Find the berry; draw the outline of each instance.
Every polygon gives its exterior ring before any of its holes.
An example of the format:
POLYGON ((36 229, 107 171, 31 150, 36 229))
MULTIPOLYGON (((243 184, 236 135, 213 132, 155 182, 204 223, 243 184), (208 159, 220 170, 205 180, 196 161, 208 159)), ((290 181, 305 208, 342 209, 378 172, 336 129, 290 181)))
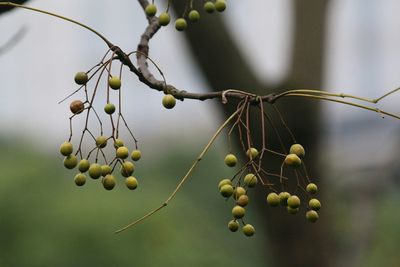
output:
POLYGON ((145 11, 146 15, 150 17, 154 16, 157 12, 157 8, 154 4, 150 4, 146 6, 145 11))
POLYGON ((121 175, 125 177, 129 177, 134 171, 135 167, 133 163, 128 161, 126 161, 121 164, 121 170, 120 168, 121 175))
POLYGON ((236 187, 234 191, 234 198, 235 200, 239 198, 241 196, 246 194, 246 192, 245 188, 238 186, 240 187, 236 187))
POLYGON ((121 147, 125 144, 124 143, 123 140, 119 139, 115 139, 114 144, 114 148, 118 149, 116 148, 121 147))
POLYGON ((235 219, 239 219, 243 217, 244 217, 245 213, 245 209, 242 207, 238 205, 236 205, 232 210, 232 214, 235 219))
POLYGON ((65 157, 64 161, 64 165, 67 169, 71 169, 75 168, 78 162, 77 161, 77 157, 74 155, 69 155, 65 157))
POLYGON ((75 81, 78 85, 82 85, 86 84, 88 80, 88 76, 86 72, 77 72, 75 75, 74 79, 75 81))
POLYGON ((102 165, 101 168, 102 176, 104 177, 109 174, 111 174, 112 170, 110 166, 108 165, 102 165))
POLYGON ((89 168, 90 166, 90 162, 86 159, 81 159, 78 165, 78 168, 81 173, 82 173, 86 172, 89 168))
POLYGON ((287 203, 289 207, 294 209, 299 207, 301 202, 298 196, 294 195, 292 195, 287 199, 287 203))
POLYGON ((167 26, 169 24, 170 20, 170 15, 166 12, 164 12, 160 14, 159 17, 159 22, 161 26, 167 26))
POLYGON ((188 17, 191 22, 195 22, 199 21, 200 17, 200 13, 196 10, 191 10, 188 15, 188 17))
POLYGON ((73 146, 72 143, 68 142, 65 142, 61 144, 60 148, 60 152, 63 156, 67 156, 71 154, 72 154, 73 150, 73 146))
POLYGON ((224 160, 226 165, 230 167, 234 167, 237 163, 237 159, 235 155, 231 154, 227 154, 229 155, 226 155, 225 160, 224 160))
POLYGON ((122 159, 126 159, 129 155, 129 151, 127 147, 123 146, 119 147, 118 146, 116 153, 116 157, 122 159))
POLYGON ((98 136, 96 139, 96 146, 100 148, 104 148, 107 144, 107 138, 104 136, 98 136))
POLYGON ((287 202, 288 198, 291 196, 290 193, 286 192, 282 192, 280 193, 279 194, 280 203, 282 206, 286 206, 288 205, 287 202))
POLYGON ((299 210, 299 208, 293 208, 289 206, 287 206, 287 212, 290 214, 296 214, 299 210))
POLYGON ((219 12, 223 12, 226 8, 226 4, 224 0, 217 0, 215 3, 215 9, 219 12))
POLYGON ((101 165, 100 165, 96 163, 92 163, 89 168, 88 172, 90 177, 94 179, 98 179, 102 174, 102 170, 101 165))
POLYGON ((204 10, 208 13, 213 13, 215 10, 215 6, 213 2, 209 1, 207 1, 204 5, 204 10))
POLYGON ((86 175, 82 174, 84 173, 80 173, 78 174, 74 177, 74 181, 77 186, 83 186, 85 184, 86 180, 86 175))
POLYGON ((303 158, 305 155, 305 151, 302 145, 298 144, 293 144, 290 148, 289 153, 292 154, 296 154, 298 157, 303 158))
POLYGON ((232 232, 236 232, 239 228, 239 224, 236 220, 232 220, 230 221, 229 221, 228 225, 228 229, 232 232))
POLYGON ((301 163, 302 163, 300 158, 295 154, 288 154, 285 159, 284 161, 285 163, 286 164, 293 167, 297 167, 301 165, 301 163))
POLYGON ((321 204, 319 200, 315 198, 314 198, 309 201, 309 205, 310 209, 315 210, 313 211, 317 211, 321 208, 321 204))
POLYGON ((309 219, 309 221, 314 223, 315 222, 317 221, 319 217, 318 213, 314 210, 310 210, 306 212, 306 217, 308 221, 309 219))
POLYGON ((248 174, 244 177, 244 184, 249 187, 253 187, 258 183, 258 179, 257 178, 254 174, 250 173, 248 174))
POLYGON ((280 203, 280 198, 277 193, 272 192, 268 194, 266 200, 267 198, 267 202, 270 206, 275 207, 279 205, 280 203))
POLYGON ((102 181, 103 187, 107 190, 111 190, 115 187, 116 183, 115 177, 113 175, 107 174, 109 175, 106 175, 102 181))
POLYGON ((247 236, 249 237, 254 235, 255 231, 255 229, 251 224, 247 224, 243 226, 242 229, 243 233, 247 236))
POLYGON ((226 184, 231 185, 232 185, 232 183, 230 179, 224 179, 220 181, 218 185, 218 189, 222 189, 220 188, 224 185, 228 185, 226 184))
POLYGON ((114 113, 116 109, 115 105, 111 103, 107 103, 104 108, 105 113, 106 113, 110 115, 114 113))
POLYGON ((121 81, 118 77, 114 76, 112 76, 109 80, 109 85, 112 89, 117 90, 121 88, 121 81))
POLYGON ((231 196, 234 192, 234 189, 232 185, 226 184, 224 185, 220 188, 220 192, 223 197, 227 198, 231 196))
POLYGON ((131 153, 131 159, 134 161, 138 161, 141 157, 141 151, 139 150, 133 150, 131 153))
POLYGON ((317 185, 313 183, 309 183, 306 187, 306 191, 310 194, 316 194, 318 190, 318 189, 317 185))
POLYGON ((125 183, 127 187, 131 190, 133 190, 137 188, 138 184, 137 179, 135 177, 131 176, 127 178, 126 177, 125 183))
POLYGON ((162 103, 165 108, 168 109, 172 109, 176 104, 176 100, 174 96, 170 94, 167 94, 166 96, 165 94, 162 100, 162 103))
POLYGON ((242 195, 236 200, 236 204, 243 207, 247 206, 249 201, 249 197, 246 195, 242 195))
POLYGON ((70 105, 70 109, 73 114, 80 114, 84 109, 84 103, 82 101, 78 100, 73 100, 75 101, 72 101, 70 105))
POLYGON ((252 147, 250 148, 246 151, 247 158, 248 157, 251 159, 255 159, 258 155, 259 151, 258 153, 258 150, 255 148, 252 147))
POLYGON ((186 29, 187 27, 187 23, 185 19, 183 18, 178 18, 175 22, 175 29, 179 31, 182 31, 186 29))

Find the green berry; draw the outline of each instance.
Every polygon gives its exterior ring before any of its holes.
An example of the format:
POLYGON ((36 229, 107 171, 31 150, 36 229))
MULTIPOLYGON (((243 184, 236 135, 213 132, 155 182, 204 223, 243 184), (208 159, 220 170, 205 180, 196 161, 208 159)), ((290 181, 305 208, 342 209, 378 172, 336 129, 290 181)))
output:
POLYGON ((235 200, 239 198, 241 196, 246 194, 246 192, 245 188, 239 186, 235 188, 234 191, 234 195, 233 195, 235 200))
POLYGON ((137 179, 135 177, 131 176, 129 177, 127 177, 125 181, 126 186, 131 190, 133 190, 137 188, 138 184, 137 179))
POLYGON ((239 228, 239 224, 236 220, 232 220, 230 221, 229 221, 228 225, 228 229, 232 232, 236 232, 239 228))
POLYGON ((288 206, 294 209, 299 207, 301 202, 298 196, 294 195, 291 195, 287 200, 287 202, 288 206))
POLYGON ((98 136, 96 139, 96 146, 100 148, 102 148, 106 147, 107 143, 107 137, 103 136, 98 136))
POLYGON ((184 31, 187 27, 187 23, 185 19, 183 18, 178 18, 175 22, 175 29, 179 31, 184 31))
POLYGON ((299 210, 298 206, 297 208, 293 208, 289 206, 287 206, 287 212, 290 214, 296 214, 299 210))
POLYGON ((131 153, 131 159, 134 161, 138 161, 141 157, 141 151, 139 150, 133 150, 131 153))
POLYGON ((167 109, 172 109, 176 104, 176 100, 174 96, 170 94, 166 94, 168 95, 164 95, 162 101, 163 106, 167 109))
POLYGON ((226 165, 230 167, 234 167, 237 163, 237 159, 235 155, 231 154, 227 154, 229 155, 226 155, 225 160, 224 160, 226 165))
POLYGON ((126 159, 129 155, 129 151, 127 147, 123 146, 119 147, 118 147, 116 151, 116 157, 122 159, 126 159))
POLYGON ((257 149, 252 147, 250 148, 246 151, 247 158, 248 156, 251 159, 255 159, 258 155, 259 153, 257 149))
POLYGON ((319 217, 318 213, 314 210, 310 210, 306 212, 306 219, 311 222, 313 222, 313 223, 317 221, 319 217))
POLYGON ((116 109, 115 105, 111 103, 107 103, 104 108, 105 113, 106 113, 110 115, 114 113, 116 109))
POLYGON ((236 204, 243 207, 247 206, 249 202, 249 197, 246 195, 242 195, 236 200, 236 204))
POLYGON ((298 144, 293 144, 290 148, 289 152, 290 154, 294 154, 301 158, 304 158, 305 154, 305 151, 302 145, 298 144))
POLYGON ((315 198, 314 198, 309 201, 309 205, 310 209, 315 210, 313 211, 317 211, 321 208, 321 204, 319 200, 315 198))
POLYGON ((120 171, 122 176, 127 177, 131 176, 135 169, 135 167, 133 163, 128 161, 126 161, 121 164, 121 168, 120 171))
POLYGON ((116 148, 120 147, 124 146, 124 144, 123 140, 119 139, 115 139, 114 144, 114 148, 118 149, 116 148))
POLYGON ((68 142, 65 142, 61 144, 60 148, 60 152, 63 156, 67 156, 71 154, 72 154, 73 150, 73 146, 72 143, 68 142))
POLYGON ((86 159, 81 159, 78 165, 78 168, 81 173, 82 173, 86 172, 89 168, 90 166, 90 162, 86 159))
POLYGON ((231 196, 234 192, 234 189, 232 185, 226 184, 224 185, 220 188, 220 192, 223 197, 227 198, 231 196))
POLYGON ((84 103, 81 101, 79 100, 75 100, 71 102, 70 107, 70 111, 74 114, 80 114, 84 109, 84 103))
POLYGON ((113 175, 107 174, 109 175, 106 175, 102 181, 103 187, 107 190, 111 190, 115 187, 116 183, 115 177, 113 175))
POLYGON ((236 205, 232 210, 232 214, 235 219, 239 219, 243 217, 244 217, 245 213, 245 209, 242 207, 238 205, 236 205))
POLYGON ((75 75, 74 79, 75 81, 78 85, 82 85, 86 84, 88 80, 88 76, 86 72, 77 72, 75 75))
POLYGON ((110 166, 108 165, 102 165, 101 168, 102 172, 102 176, 104 177, 109 174, 111 174, 112 170, 110 166))
POLYGON ((288 154, 285 159, 284 161, 285 163, 286 164, 293 167, 299 167, 301 164, 302 163, 300 158, 295 154, 288 154))
POLYGON ((244 184, 250 188, 254 187, 258 182, 258 180, 256 176, 257 175, 255 175, 251 173, 247 174, 244 178, 244 184))
POLYGON ((222 186, 227 184, 232 185, 232 181, 229 179, 222 179, 218 184, 218 189, 221 189, 222 186))
POLYGON ((309 183, 306 187, 306 191, 310 194, 316 194, 318 190, 318 189, 317 185, 313 183, 309 183))
POLYGON ((84 173, 80 173, 78 174, 74 177, 74 181, 77 186, 83 186, 85 184, 86 180, 86 175, 82 174, 84 173))
POLYGON ((90 177, 94 179, 98 179, 102 174, 102 170, 101 165, 100 165, 96 163, 92 163, 89 168, 88 172, 90 177))
POLYGON ((154 16, 157 12, 157 8, 154 4, 150 4, 146 6, 145 11, 146 15, 150 17, 154 16))
POLYGON ((78 162, 77 159, 78 158, 74 155, 69 155, 65 157, 64 162, 64 166, 68 169, 72 169, 76 167, 78 162))
POLYGON ((267 202, 270 206, 275 207, 279 205, 280 203, 280 198, 277 193, 272 192, 268 194, 266 200, 267 198, 267 202))
POLYGON ((204 10, 208 13, 213 13, 215 10, 216 9, 214 3, 210 1, 207 1, 204 5, 204 10))
POLYGON ((230 179, 224 179, 220 181, 218 185, 218 189, 221 189, 222 186, 228 184, 228 185, 232 185, 232 183, 230 179))
POLYGON ((200 17, 200 13, 196 10, 191 10, 188 15, 188 17, 191 22, 195 22, 199 21, 200 17))
POLYGON ((226 2, 223 0, 217 0, 215 3, 215 9, 219 12, 223 12, 226 8, 226 2))
POLYGON ((251 224, 247 224, 243 226, 242 229, 243 233, 247 236, 249 237, 254 235, 255 233, 255 229, 251 224))
POLYGON ((160 14, 159 18, 159 22, 161 26, 167 26, 169 24, 170 20, 170 15, 166 12, 164 12, 160 14))
POLYGON ((114 76, 112 76, 109 80, 109 85, 112 89, 117 90, 121 88, 121 81, 118 77, 114 76))
POLYGON ((290 193, 286 192, 282 192, 280 193, 279 194, 280 203, 282 206, 286 206, 288 205, 287 201, 290 196, 291 196, 290 193))

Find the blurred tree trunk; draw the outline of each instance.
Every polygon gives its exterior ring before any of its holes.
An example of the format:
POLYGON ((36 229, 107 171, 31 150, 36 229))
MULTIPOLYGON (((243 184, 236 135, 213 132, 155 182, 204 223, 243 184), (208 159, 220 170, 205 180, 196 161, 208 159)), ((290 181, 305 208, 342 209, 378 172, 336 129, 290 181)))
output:
MULTIPOLYGON (((249 67, 249 63, 240 52, 233 39, 229 34, 219 15, 200 14, 205 18, 195 25, 191 24, 185 35, 190 48, 193 54, 211 87, 217 90, 228 88, 235 88, 249 91, 262 95, 272 92, 298 88, 321 89, 324 70, 324 59, 326 12, 329 0, 314 0, 302 1, 296 0, 292 4, 294 19, 290 66, 289 72, 282 83, 277 86, 261 83, 249 67)), ((321 210, 319 222, 312 225, 305 220, 303 209, 297 216, 288 215, 284 212, 266 207, 266 202, 259 204, 259 210, 265 214, 265 220, 268 234, 266 238, 270 245, 267 255, 271 255, 275 265, 281 267, 304 266, 311 267, 330 266, 330 259, 332 251, 328 246, 329 225, 328 220, 321 210)), ((277 104, 298 141, 306 147, 308 168, 314 180, 323 188, 320 172, 317 168, 317 149, 320 120, 320 108, 318 102, 298 98, 284 99, 277 104)), ((186 1, 172 1, 177 14, 182 14, 185 7, 186 1)), ((272 166, 276 166, 275 172, 279 172, 280 162, 272 158, 267 158, 264 162, 268 161, 268 171, 272 166)), ((231 113, 237 106, 229 104, 224 107, 224 112, 231 113)), ((279 143, 270 134, 268 145, 279 143)), ((252 116, 252 125, 259 125, 259 118, 252 116)), ((259 132, 251 129, 255 140, 260 139, 259 132)), ((266 190, 259 190, 260 194, 266 195, 266 190)), ((260 32, 256 34, 269 34, 266 32, 260 32)), ((319 197, 323 199, 323 195, 319 192, 319 197)), ((277 125, 280 122, 275 118, 277 125)))

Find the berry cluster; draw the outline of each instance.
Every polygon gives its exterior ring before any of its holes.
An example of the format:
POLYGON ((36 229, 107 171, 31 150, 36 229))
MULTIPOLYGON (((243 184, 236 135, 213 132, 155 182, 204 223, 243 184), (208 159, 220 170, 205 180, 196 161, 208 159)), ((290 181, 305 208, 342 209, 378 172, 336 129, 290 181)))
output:
POLYGON ((278 109, 274 107, 276 113, 280 119, 282 125, 286 130, 291 138, 291 143, 290 148, 286 150, 283 139, 280 133, 279 128, 273 121, 268 113, 264 111, 263 104, 261 100, 259 105, 254 107, 247 98, 239 103, 236 113, 236 121, 228 132, 229 147, 232 131, 237 130, 242 148, 243 157, 238 157, 246 159, 242 165, 238 164, 238 158, 234 153, 228 153, 225 157, 224 162, 227 167, 240 167, 238 171, 229 179, 223 179, 219 182, 218 187, 220 194, 227 199, 233 199, 234 203, 232 210, 233 219, 229 221, 228 225, 229 231, 236 232, 241 226, 243 233, 247 236, 252 236, 255 232, 254 226, 245 222, 244 218, 249 200, 249 191, 256 186, 261 186, 266 187, 268 192, 266 198, 268 205, 272 207, 283 206, 289 214, 296 214, 300 210, 301 202, 299 191, 303 191, 305 198, 309 199, 306 215, 306 219, 311 222, 315 222, 319 219, 318 211, 321 207, 320 201, 314 197, 318 190, 317 185, 312 182, 307 172, 304 159, 306 154, 304 147, 296 142, 294 137, 278 109), (261 112, 261 135, 262 137, 260 149, 257 149, 253 142, 250 123, 251 109, 257 106, 261 112), (276 158, 281 162, 280 173, 274 173, 265 169, 262 163, 267 153, 276 158), (266 131, 270 127, 277 136, 281 146, 281 151, 275 151, 267 146, 266 131))
MULTIPOLYGON (((187 19, 194 24, 200 20, 200 14, 198 10, 194 9, 193 4, 193 0, 189 1, 186 9, 182 16, 175 20, 175 29, 178 31, 184 31, 188 26, 187 19)), ((225 0, 208 0, 204 2, 203 9, 208 13, 214 13, 214 11, 223 12, 226 8, 226 4, 225 0)), ((159 24, 162 26, 166 26, 170 23, 171 19, 169 12, 169 5, 166 11, 161 13, 158 18, 159 24)), ((154 17, 157 13, 157 6, 153 3, 146 6, 145 12, 148 17, 154 17)))

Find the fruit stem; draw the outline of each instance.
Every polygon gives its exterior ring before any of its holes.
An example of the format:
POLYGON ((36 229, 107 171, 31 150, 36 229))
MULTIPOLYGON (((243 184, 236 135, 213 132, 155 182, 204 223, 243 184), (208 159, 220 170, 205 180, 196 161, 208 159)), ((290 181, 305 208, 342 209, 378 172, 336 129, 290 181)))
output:
POLYGON ((147 214, 127 225, 123 227, 116 231, 115 232, 115 233, 119 233, 127 229, 136 225, 142 221, 146 219, 158 211, 167 206, 170 201, 174 198, 186 180, 188 179, 195 168, 202 159, 207 152, 218 136, 222 131, 235 116, 239 113, 240 109, 237 109, 217 130, 204 148, 200 154, 193 163, 189 170, 187 172, 180 181, 179 183, 174 190, 170 195, 163 203, 163 204, 147 213, 147 214))
POLYGON ((113 47, 113 44, 101 34, 92 28, 84 24, 74 20, 57 14, 47 11, 23 5, 18 4, 11 2, 0 2, 0 6, 11 6, 15 7, 29 10, 41 13, 59 18, 63 20, 68 21, 72 23, 82 27, 90 31, 95 34, 103 40, 109 47, 113 47))
POLYGON ((394 114, 375 108, 355 103, 332 98, 323 96, 314 95, 310 94, 296 93, 289 93, 284 96, 287 97, 293 96, 296 97, 304 97, 321 100, 330 101, 343 104, 352 106, 371 111, 381 114, 385 115, 398 119, 400 119, 400 117, 394 114))

